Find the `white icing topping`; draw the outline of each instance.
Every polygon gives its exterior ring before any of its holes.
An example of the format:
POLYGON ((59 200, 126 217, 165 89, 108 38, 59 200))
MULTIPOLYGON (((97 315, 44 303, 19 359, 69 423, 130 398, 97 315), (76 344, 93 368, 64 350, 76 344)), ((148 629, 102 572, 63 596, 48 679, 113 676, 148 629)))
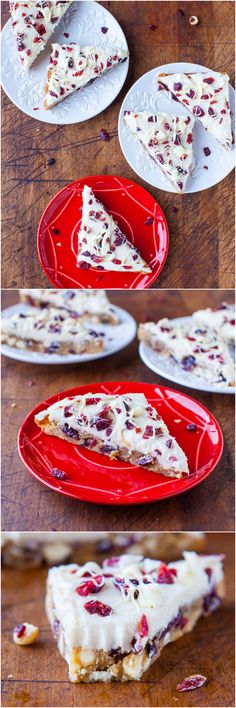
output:
POLYGON ((2 335, 12 335, 21 340, 41 342, 46 352, 50 347, 54 352, 59 351, 60 347, 63 343, 73 346, 84 345, 85 347, 93 342, 102 342, 98 334, 85 328, 81 322, 76 319, 71 317, 65 312, 53 308, 49 310, 39 310, 36 308, 28 313, 17 313, 8 318, 2 318, 1 327, 2 335))
POLYGON ((72 0, 65 1, 63 0, 54 1, 42 0, 25 2, 21 0, 18 2, 10 2, 10 6, 13 30, 16 35, 17 43, 18 55, 24 70, 28 70, 38 55, 45 47, 48 40, 68 8, 71 4, 72 0))
POLYGON ((65 309, 66 311, 75 313, 78 317, 86 315, 96 315, 103 318, 107 315, 117 321, 117 316, 112 306, 109 301, 105 290, 83 290, 79 291, 74 289, 66 290, 31 289, 22 289, 20 293, 24 299, 24 295, 43 304, 54 306, 59 309, 60 308, 65 309))
POLYGON ((67 398, 55 403, 46 410, 41 411, 35 418, 36 422, 42 421, 47 414, 49 421, 56 422, 73 443, 73 435, 70 439, 70 429, 93 436, 97 439, 104 441, 107 455, 118 448, 126 448, 128 454, 135 452, 141 453, 137 463, 142 465, 158 462, 164 469, 172 471, 172 476, 181 477, 182 472, 188 473, 188 464, 184 453, 174 438, 170 435, 167 427, 155 409, 148 402, 143 394, 112 395, 99 393, 67 398))
POLYGON ((198 310, 193 314, 193 318, 195 322, 201 324, 206 325, 210 327, 219 334, 221 338, 225 340, 228 344, 235 342, 235 308, 234 304, 223 303, 219 309, 213 310, 210 308, 203 310, 198 310))
POLYGON ((164 75, 158 75, 157 80, 159 89, 167 88, 202 124, 225 148, 231 149, 233 136, 232 137, 230 110, 229 95, 229 76, 225 74, 209 72, 210 73, 194 73, 190 74, 180 73, 164 75))
POLYGON ((175 116, 162 113, 152 114, 145 112, 136 112, 126 111, 124 115, 124 120, 126 125, 145 147, 150 155, 168 178, 172 181, 179 192, 184 191, 193 160, 192 147, 194 119, 184 116, 175 116))
POLYGON ((165 318, 156 324, 151 322, 143 324, 142 328, 144 332, 148 337, 150 343, 153 348, 161 352, 164 346, 164 352, 167 356, 171 355, 178 364, 186 371, 191 371, 194 375, 211 383, 230 384, 234 384, 234 363, 227 346, 216 333, 205 325, 203 326, 193 321, 185 325, 183 324, 178 325, 165 318))
MULTIPOLYGON (((31 532, 13 532, 2 532, 1 539, 2 545, 9 541, 13 542, 17 546, 23 547, 28 544, 42 544, 46 543, 55 544, 66 542, 77 545, 85 543, 92 543, 105 538, 110 540, 121 549, 121 543, 125 540, 129 541, 129 535, 134 543, 138 542, 141 543, 146 540, 151 540, 150 535, 152 538, 153 544, 157 545, 159 540, 163 543, 163 532, 157 532, 151 534, 148 532, 139 532, 122 534, 109 532, 63 532, 59 531, 54 533, 50 532, 37 532, 37 536, 31 532)), ((175 540, 177 545, 184 535, 184 541, 188 542, 195 539, 204 539, 204 532, 186 532, 179 537, 179 533, 174 539, 174 534, 165 534, 167 543, 171 536, 171 543, 174 548, 175 540)))
POLYGON ((166 567, 158 560, 142 559, 137 556, 123 556, 113 565, 104 563, 102 568, 92 561, 80 567, 75 564, 53 568, 48 573, 48 588, 51 592, 55 618, 61 623, 68 650, 78 647, 109 651, 119 647, 124 651, 132 651, 132 641, 142 616, 145 615, 148 625, 147 635, 142 639, 143 645, 168 626, 178 615, 180 608, 187 606, 209 594, 223 578, 221 556, 198 556, 194 553, 184 552, 184 560, 169 564, 167 568, 176 570, 176 575, 172 575, 173 582, 169 584, 156 581, 161 572, 166 572, 166 567), (112 613, 107 616, 101 616, 97 614, 89 614, 85 607, 85 603, 98 600, 112 609, 112 613), (81 596, 75 591, 81 584, 90 579, 92 575, 98 576, 94 583, 102 588, 98 593, 81 596), (118 583, 114 584, 114 578, 119 578, 118 583), (104 573, 113 576, 104 578, 104 573), (136 580, 139 584, 134 584, 130 580, 136 580), (91 575, 82 577, 86 572, 91 575), (207 574, 205 568, 211 569, 207 574))
POLYGON ((89 187, 85 185, 83 191, 83 208, 82 219, 80 229, 78 236, 78 254, 77 265, 81 268, 90 267, 104 270, 150 272, 152 271, 142 258, 138 251, 122 232, 114 220, 112 216, 108 214, 103 204, 97 200, 93 192, 89 187))
POLYGON ((115 66, 120 63, 127 60, 128 56, 128 51, 115 47, 102 48, 104 47, 95 48, 91 46, 82 47, 78 44, 69 44, 67 45, 53 44, 51 53, 47 86, 45 101, 45 108, 50 108, 71 94, 80 89, 91 81, 109 71, 115 66))

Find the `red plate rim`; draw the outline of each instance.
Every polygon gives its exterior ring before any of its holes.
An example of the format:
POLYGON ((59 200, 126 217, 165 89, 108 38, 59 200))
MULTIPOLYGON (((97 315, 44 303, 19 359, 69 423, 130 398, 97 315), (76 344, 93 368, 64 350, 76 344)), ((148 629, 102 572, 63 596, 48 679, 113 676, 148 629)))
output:
MULTIPOLYGON (((23 463, 32 475, 45 486, 65 496, 75 498, 79 501, 85 501, 89 503, 94 503, 102 505, 117 506, 125 506, 152 503, 167 498, 175 496, 188 491, 202 482, 213 472, 221 457, 224 445, 223 433, 218 422, 208 409, 193 398, 186 394, 171 388, 154 384, 143 384, 139 382, 115 381, 97 382, 88 386, 86 385, 74 387, 53 396, 40 403, 31 410, 25 418, 19 429, 17 438, 18 452, 23 463), (206 413, 210 416, 211 421, 214 425, 219 438, 218 443, 218 451, 214 460, 209 470, 203 473, 200 479, 196 475, 196 479, 184 478, 185 488, 176 489, 175 491, 167 491, 162 495, 147 499, 137 500, 124 498, 120 499, 106 499, 106 501, 99 499, 90 499, 80 491, 79 495, 67 490, 63 488, 55 488, 56 479, 51 483, 40 477, 38 473, 34 471, 30 465, 24 452, 24 448, 21 444, 22 437, 25 427, 32 417, 42 409, 42 406, 50 405, 57 400, 71 395, 75 395, 85 388, 93 393, 94 388, 104 387, 105 385, 114 386, 145 386, 152 394, 154 388, 158 388, 162 392, 180 394, 183 398, 194 402, 206 413)), ((177 481, 183 483, 183 479, 177 481)), ((156 488, 158 490, 158 484, 156 488)))
MULTIPOLYGON (((43 250, 41 242, 46 230, 43 226, 48 212, 53 205, 64 192, 70 188, 80 188, 86 183, 96 191, 96 181, 101 180, 105 181, 112 180, 117 180, 125 188, 132 186, 149 197, 157 208, 156 223, 153 224, 153 233, 160 238, 158 235, 158 222, 162 221, 164 228, 164 234, 162 234, 161 252, 159 262, 152 270, 152 274, 143 274, 133 273, 134 278, 136 281, 139 274, 142 279, 141 284, 133 285, 126 287, 119 285, 117 289, 148 289, 158 278, 164 267, 169 251, 169 232, 167 220, 159 204, 150 192, 142 186, 133 181, 126 178, 115 175, 104 175, 100 174, 87 176, 74 181, 66 185, 54 195, 45 208, 40 220, 37 233, 37 250, 39 259, 44 272, 49 280, 57 289, 60 288, 70 287, 69 283, 63 286, 58 283, 51 269, 48 268, 44 259, 43 250)), ((104 282, 101 286, 88 284, 84 287, 77 284, 77 289, 85 289, 91 287, 101 287, 107 289, 114 289, 114 285, 107 285, 105 281, 108 274, 113 278, 119 274, 120 278, 124 279, 133 275, 131 273, 116 271, 104 271, 104 282)), ((89 268, 85 273, 89 274, 89 268)), ((70 275, 66 273, 69 279, 70 275)))

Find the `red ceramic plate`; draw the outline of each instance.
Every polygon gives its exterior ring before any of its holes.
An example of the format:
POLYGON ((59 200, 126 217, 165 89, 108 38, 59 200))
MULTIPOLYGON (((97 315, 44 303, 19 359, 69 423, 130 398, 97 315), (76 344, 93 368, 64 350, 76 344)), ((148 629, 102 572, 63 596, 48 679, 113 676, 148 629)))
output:
POLYGON ((140 186, 129 180, 111 175, 88 176, 69 185, 59 192, 48 205, 41 219, 38 232, 38 253, 43 268, 48 278, 56 288, 113 288, 142 289, 150 287, 156 280, 164 265, 168 251, 168 227, 163 212, 151 194, 140 186), (82 270, 76 266, 76 259, 78 236, 81 219, 82 191, 85 184, 93 189, 97 198, 103 202, 108 211, 115 219, 125 234, 138 248, 141 254, 152 270, 151 274, 106 271, 102 272, 94 269, 82 270), (152 224, 145 226, 145 221, 151 217, 155 218, 152 224))
POLYGON ((18 447, 21 458, 31 473, 45 485, 65 495, 89 502, 119 505, 149 502, 175 495, 187 490, 203 481, 214 469, 221 456, 223 447, 223 437, 218 424, 210 412, 193 399, 183 393, 162 386, 133 382, 106 382, 77 387, 59 394, 41 403, 27 416, 20 429, 18 437, 18 447), (68 396, 87 393, 88 391, 95 394, 99 392, 114 393, 143 392, 148 400, 157 410, 187 455, 190 471, 190 477, 179 480, 171 479, 123 462, 113 461, 107 457, 55 437, 49 436, 39 430, 34 421, 34 415, 56 401, 68 396), (60 481, 52 477, 51 470, 56 467, 66 472, 67 480, 60 481), (197 424, 197 432, 187 432, 186 427, 189 422, 197 424))

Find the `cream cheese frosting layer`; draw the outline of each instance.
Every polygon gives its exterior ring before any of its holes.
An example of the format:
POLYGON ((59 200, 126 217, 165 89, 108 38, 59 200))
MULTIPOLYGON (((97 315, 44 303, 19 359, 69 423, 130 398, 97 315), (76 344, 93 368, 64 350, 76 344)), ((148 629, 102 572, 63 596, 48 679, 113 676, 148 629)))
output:
POLYGON ((107 313, 108 319, 113 318, 118 324, 118 318, 115 310, 110 303, 105 290, 99 289, 83 290, 79 291, 75 289, 65 290, 31 289, 20 289, 20 298, 23 302, 27 301, 34 306, 34 302, 47 306, 52 306, 56 308, 65 310, 79 317, 86 315, 96 315, 104 320, 107 313))
POLYGON ((193 321, 186 325, 178 325, 165 318, 156 324, 152 322, 141 325, 140 334, 141 339, 147 338, 153 348, 165 355, 170 355, 186 371, 205 380, 210 383, 226 384, 233 385, 235 378, 234 363, 227 346, 217 333, 216 333, 205 324, 201 325, 193 321))
POLYGON ((10 2, 10 8, 12 19, 12 24, 13 30, 16 36, 18 55, 23 70, 28 70, 33 63, 40 52, 44 49, 47 42, 50 37, 68 8, 73 1, 55 0, 51 1, 45 0, 33 1, 25 2, 21 0, 17 2, 10 2))
POLYGON ((209 308, 202 310, 198 310, 193 314, 193 318, 196 323, 205 325, 210 327, 216 332, 229 344, 235 342, 235 308, 234 304, 221 303, 223 304, 217 309, 213 309, 209 308))
POLYGON ((2 318, 1 327, 2 338, 6 335, 10 336, 13 335, 18 339, 26 341, 39 342, 43 344, 45 351, 57 351, 62 343, 71 343, 71 347, 80 345, 84 343, 85 346, 95 342, 101 341, 98 334, 85 328, 81 323, 60 310, 55 309, 45 310, 37 310, 36 308, 28 313, 17 313, 8 318, 2 318))
POLYGON ((170 434, 166 425, 155 409, 148 402, 143 394, 112 395, 99 393, 67 398, 55 403, 35 416, 36 423, 40 424, 46 416, 48 423, 55 423, 63 433, 73 440, 77 437, 70 432, 75 431, 84 433, 106 442, 105 448, 110 448, 110 452, 125 448, 129 453, 136 452, 140 453, 137 463, 143 465, 156 461, 165 469, 173 471, 173 476, 180 476, 184 472, 188 474, 188 463, 184 453, 176 441, 170 434))
POLYGON ((53 606, 54 619, 61 623, 65 641, 68 649, 79 647, 110 651, 119 647, 127 653, 133 650, 133 639, 137 634, 141 619, 144 615, 147 629, 146 637, 141 639, 143 644, 165 630, 177 616, 181 608, 188 606, 200 599, 211 594, 223 578, 222 556, 198 556, 194 553, 185 552, 183 560, 165 566, 161 561, 155 561, 134 556, 126 556, 105 561, 102 568, 95 563, 90 562, 81 567, 75 564, 52 568, 48 575, 48 586, 53 606), (91 613, 85 606, 97 601, 108 607, 107 614, 91 613), (92 593, 86 592, 92 587, 92 593))
POLYGON ((192 143, 193 137, 194 118, 183 116, 175 116, 162 113, 152 114, 144 111, 140 112, 125 111, 124 116, 124 122, 129 129, 140 141, 157 164, 162 170, 167 178, 171 180, 178 192, 184 192, 193 161, 192 143))
POLYGON ((201 122, 205 129, 209 131, 225 148, 231 149, 233 141, 231 122, 229 94, 229 76, 226 74, 213 72, 205 73, 197 73, 192 73, 158 74, 157 81, 158 90, 168 90, 201 122))
POLYGON ((113 218, 106 210, 103 204, 97 200, 91 188, 85 185, 83 191, 83 204, 82 219, 80 229, 78 236, 78 251, 77 264, 79 268, 85 269, 89 267, 101 270, 128 271, 143 272, 147 273, 152 271, 142 258, 138 251, 122 232, 113 218))
POLYGON ((44 105, 45 109, 49 109, 76 91, 82 88, 91 81, 95 79, 109 71, 118 64, 126 61, 129 54, 128 50, 121 49, 116 47, 106 47, 108 48, 90 46, 82 47, 78 44, 73 43, 61 45, 57 43, 52 44, 52 52, 50 58, 50 64, 48 68, 48 75, 44 105))

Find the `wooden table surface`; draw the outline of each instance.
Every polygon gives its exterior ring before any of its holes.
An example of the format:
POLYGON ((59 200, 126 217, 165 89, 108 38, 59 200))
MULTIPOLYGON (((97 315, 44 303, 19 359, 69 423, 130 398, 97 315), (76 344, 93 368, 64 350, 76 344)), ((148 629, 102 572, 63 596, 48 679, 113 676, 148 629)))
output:
MULTIPOLYGON (((49 283, 41 268, 36 251, 36 236, 39 220, 47 204, 60 188, 77 179, 93 174, 111 174, 133 179, 151 192, 160 204, 168 220, 170 231, 170 251, 165 267, 158 280, 158 287, 234 287, 234 179, 232 171, 224 181, 208 190, 183 196, 156 190, 145 183, 132 171, 122 154, 118 141, 117 128, 118 113, 124 97, 135 81, 146 72, 167 62, 188 61, 202 64, 214 70, 225 71, 230 75, 230 82, 234 84, 234 2, 114 2, 102 2, 119 21, 126 35, 131 55, 130 67, 127 80, 119 96, 107 110, 86 123, 68 126, 54 126, 38 122, 18 110, 2 91, 2 156, 3 170, 2 189, 3 193, 2 250, 2 287, 48 287, 49 283), (110 142, 102 142, 99 136, 101 128, 106 128, 111 137, 110 142), (190 15, 198 15, 199 25, 192 27, 188 22, 190 15), (49 157, 57 161, 50 168, 47 164, 49 157), (153 31, 149 28, 149 24, 157 24, 157 29, 153 31), (177 207, 178 211, 173 212, 173 207, 177 207)), ((3 25, 7 21, 9 14, 7 2, 1 3, 3 25)))
POLYGON ((68 679, 67 665, 58 652, 44 612, 45 581, 47 570, 43 568, 26 571, 3 569, 3 592, 2 596, 3 608, 2 643, 3 656, 2 665, 2 706, 57 706, 169 706, 185 707, 200 706, 234 706, 234 668, 233 664, 234 648, 234 534, 208 534, 206 552, 215 553, 226 553, 225 564, 227 595, 221 608, 210 616, 200 620, 193 632, 164 649, 159 659, 143 677, 141 681, 124 684, 112 684, 72 685, 68 679), (24 648, 16 646, 12 640, 12 630, 15 625, 26 620, 40 626, 40 640, 33 646, 24 648), (204 687, 188 693, 179 693, 174 690, 180 680, 194 673, 201 673, 208 678, 204 687))
MULTIPOLYGON (((168 385, 167 381, 156 375, 143 364, 138 354, 137 340, 134 340, 127 348, 99 362, 77 365, 49 367, 41 365, 33 365, 15 361, 3 357, 2 412, 2 497, 2 530, 102 530, 233 530, 234 518, 234 399, 233 395, 214 394, 196 391, 169 383, 169 386, 185 392, 210 409, 221 425, 224 436, 224 450, 222 459, 213 473, 199 486, 177 497, 145 505, 126 507, 109 507, 102 505, 92 505, 62 496, 48 489, 31 476, 18 457, 16 441, 18 430, 26 415, 35 405, 58 392, 79 385, 98 381, 121 380, 147 382, 168 385)), ((233 302, 233 291, 151 291, 131 292, 113 291, 110 298, 113 303, 126 308, 135 318, 137 322, 164 317, 174 317, 189 314, 201 307, 216 306, 225 299, 233 302)), ((17 301, 17 291, 4 291, 2 307, 17 301)))

